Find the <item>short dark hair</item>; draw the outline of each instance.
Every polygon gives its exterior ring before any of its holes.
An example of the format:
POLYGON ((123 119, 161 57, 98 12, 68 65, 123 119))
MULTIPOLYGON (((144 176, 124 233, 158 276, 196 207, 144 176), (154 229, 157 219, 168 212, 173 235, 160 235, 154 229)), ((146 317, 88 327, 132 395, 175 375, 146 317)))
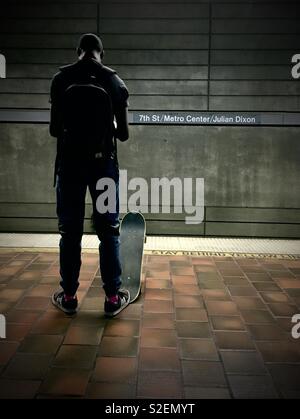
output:
POLYGON ((89 53, 93 51, 98 51, 96 52, 102 53, 103 51, 103 45, 101 40, 97 35, 90 33, 88 33, 81 36, 79 42, 78 46, 78 50, 81 51, 89 53))

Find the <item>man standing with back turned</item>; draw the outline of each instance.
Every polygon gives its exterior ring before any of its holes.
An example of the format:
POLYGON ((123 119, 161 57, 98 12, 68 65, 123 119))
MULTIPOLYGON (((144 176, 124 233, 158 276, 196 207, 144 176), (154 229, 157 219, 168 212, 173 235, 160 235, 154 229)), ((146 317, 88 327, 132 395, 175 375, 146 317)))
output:
POLYGON ((57 139, 57 154, 55 166, 55 178, 57 198, 57 213, 61 237, 60 244, 60 270, 62 291, 57 291, 52 297, 53 304, 67 314, 74 314, 77 310, 78 302, 76 294, 79 284, 79 276, 81 264, 81 242, 83 234, 86 190, 88 186, 92 198, 94 227, 99 238, 100 268, 103 285, 106 295, 104 307, 106 316, 113 317, 128 305, 130 301, 129 291, 121 289, 121 269, 119 253, 120 242, 119 237, 119 174, 116 145, 116 140, 125 141, 129 138, 127 113, 128 99, 128 91, 123 81, 117 76, 116 72, 102 64, 104 52, 100 38, 93 34, 85 34, 80 39, 77 51, 79 60, 75 63, 61 68, 53 79, 51 89, 51 111, 50 134, 57 139), (96 207, 97 196, 97 182, 103 178, 111 178, 115 183, 115 211, 99 213, 96 207))

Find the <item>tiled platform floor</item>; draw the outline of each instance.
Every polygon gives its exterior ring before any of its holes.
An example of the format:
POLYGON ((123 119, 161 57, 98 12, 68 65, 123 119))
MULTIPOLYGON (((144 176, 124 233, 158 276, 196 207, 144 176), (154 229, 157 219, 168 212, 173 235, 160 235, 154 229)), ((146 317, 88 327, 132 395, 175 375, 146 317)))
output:
POLYGON ((106 320, 103 315, 103 296, 98 269, 98 259, 96 253, 84 253, 80 291, 81 309, 77 316, 67 317, 52 306, 49 299, 58 282, 58 254, 8 251, 1 249, 0 254, 0 312, 7 317, 7 339, 0 339, 0 397, 48 398, 65 397, 110 398, 300 398, 300 340, 293 339, 291 317, 300 311, 300 260, 281 260, 223 257, 145 256, 143 291, 141 298, 113 320, 106 320))

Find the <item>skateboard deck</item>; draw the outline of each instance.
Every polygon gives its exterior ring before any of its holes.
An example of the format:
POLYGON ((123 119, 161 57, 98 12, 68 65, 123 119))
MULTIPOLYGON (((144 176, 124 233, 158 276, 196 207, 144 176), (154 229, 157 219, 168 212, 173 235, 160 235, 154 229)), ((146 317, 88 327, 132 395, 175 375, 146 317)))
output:
POLYGON ((141 277, 145 236, 145 220, 142 214, 137 212, 129 212, 124 217, 121 223, 120 236, 121 243, 120 250, 120 254, 122 270, 122 288, 128 289, 130 293, 130 303, 134 302, 139 297, 141 290, 141 277))

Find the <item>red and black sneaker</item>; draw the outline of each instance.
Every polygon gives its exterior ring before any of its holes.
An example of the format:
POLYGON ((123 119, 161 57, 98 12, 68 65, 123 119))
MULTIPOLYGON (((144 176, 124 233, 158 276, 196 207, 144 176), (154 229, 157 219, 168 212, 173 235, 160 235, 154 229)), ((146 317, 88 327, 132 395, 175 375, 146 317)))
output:
POLYGON ((128 290, 123 289, 118 291, 117 295, 112 297, 106 297, 104 307, 105 315, 108 317, 113 317, 120 313, 121 311, 129 305, 130 301, 130 294, 128 290))
POLYGON ((65 313, 71 315, 77 313, 78 301, 76 296, 71 296, 69 297, 65 295, 64 291, 56 291, 52 296, 52 302, 54 306, 61 310, 65 313))

